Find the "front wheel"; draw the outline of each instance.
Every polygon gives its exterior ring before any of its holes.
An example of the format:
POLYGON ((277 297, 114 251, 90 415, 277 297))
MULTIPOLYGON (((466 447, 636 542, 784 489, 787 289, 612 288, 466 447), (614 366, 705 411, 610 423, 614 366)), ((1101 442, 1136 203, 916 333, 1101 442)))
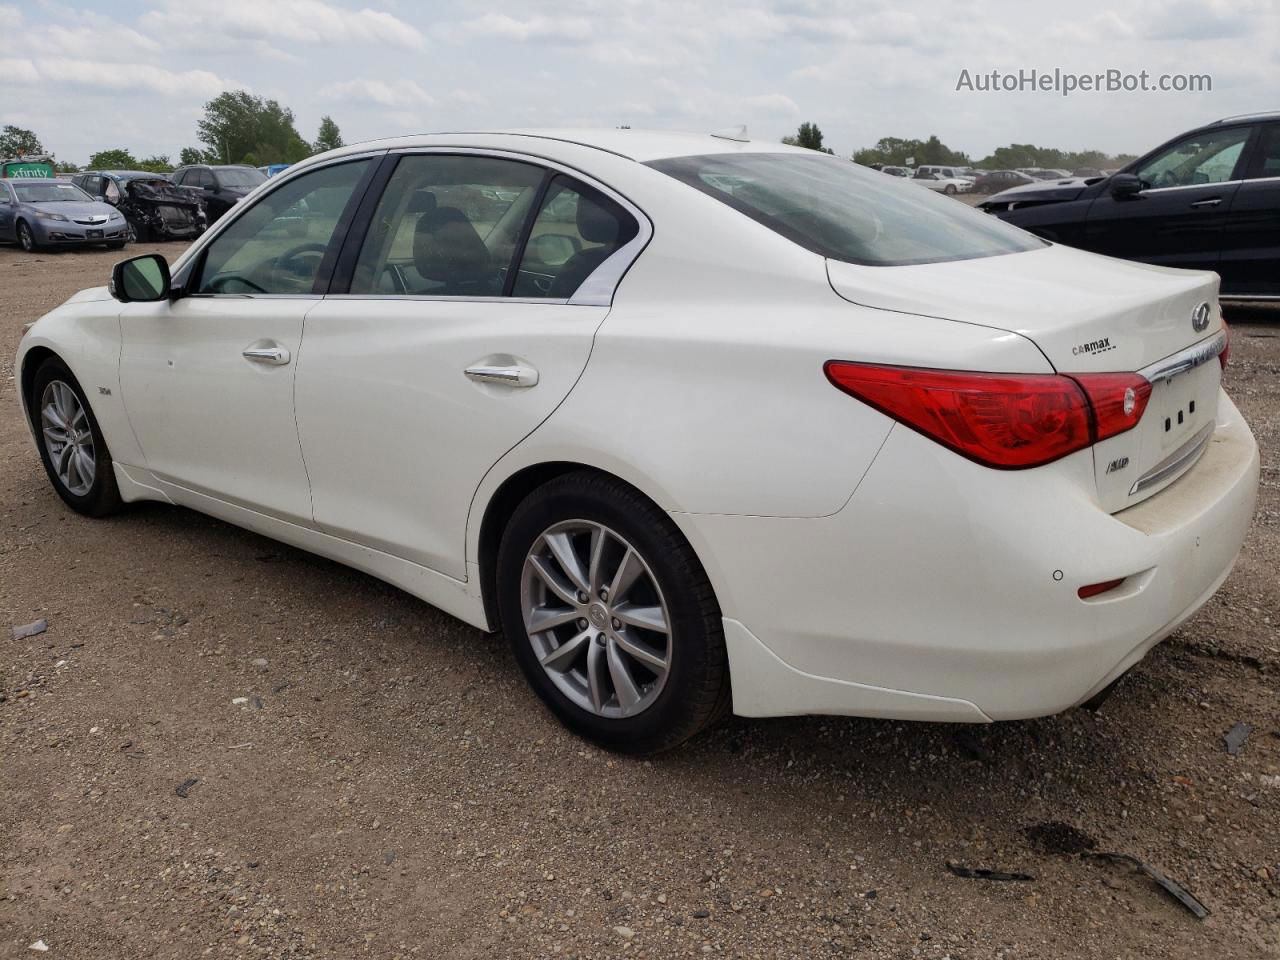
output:
POLYGON ((584 471, 561 476, 535 491, 514 511, 499 548, 497 585, 501 623, 521 667, 534 690, 570 729, 608 748, 629 753, 651 753, 675 747, 720 717, 729 707, 729 675, 721 617, 711 585, 687 541, 667 515, 633 488, 605 475, 584 471))
POLYGON ((24 221, 19 221, 17 228, 17 235, 19 244, 24 251, 29 253, 38 251, 38 245, 31 227, 24 221))
POLYGON ((101 431, 78 381, 58 358, 50 357, 37 370, 28 404, 42 461, 56 492, 71 508, 82 514, 97 517, 105 516, 119 509, 122 503, 114 474, 112 459, 101 431))
POLYGON ((953 184, 949 184, 945 186, 944 191, 947 195, 954 195, 957 193, 957 189, 953 184))

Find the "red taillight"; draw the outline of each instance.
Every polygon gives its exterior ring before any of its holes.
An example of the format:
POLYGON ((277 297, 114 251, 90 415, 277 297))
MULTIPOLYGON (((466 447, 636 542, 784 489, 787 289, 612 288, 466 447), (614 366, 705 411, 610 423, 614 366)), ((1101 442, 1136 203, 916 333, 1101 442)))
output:
POLYGON ((1226 338, 1223 348, 1219 355, 1220 365, 1224 370, 1228 363, 1230 351, 1230 331, 1225 319, 1222 322, 1222 328, 1226 338))
POLYGON ((1093 409, 1096 428, 1095 443, 1129 430, 1139 422, 1144 412, 1152 390, 1152 384, 1141 376, 1133 373, 1105 373, 1101 374, 1076 374, 1071 376, 1084 390, 1093 409))
POLYGON ((1151 390, 1150 383, 1136 374, 1036 375, 977 373, 830 361, 823 368, 833 385, 960 454, 990 467, 1016 469, 1043 465, 1135 426, 1141 417, 1151 390))

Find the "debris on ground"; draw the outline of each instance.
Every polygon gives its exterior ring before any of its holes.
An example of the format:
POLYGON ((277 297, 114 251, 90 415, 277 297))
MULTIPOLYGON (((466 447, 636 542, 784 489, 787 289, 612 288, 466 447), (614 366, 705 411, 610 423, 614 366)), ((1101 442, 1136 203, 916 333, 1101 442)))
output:
POLYGON ((1025 873, 1001 871, 984 868, 967 867, 948 861, 944 864, 948 871, 957 877, 981 879, 996 881, 1017 881, 1022 882, 1035 880, 1034 876, 1025 873))
POLYGON ((1237 756, 1254 728, 1251 725, 1243 722, 1237 722, 1223 737, 1227 754, 1237 756))
POLYGON ((1089 852, 1081 855, 1084 857, 1129 865, 1145 874, 1170 894, 1200 920, 1211 913, 1206 906, 1182 886, 1157 869, 1147 864, 1136 857, 1126 854, 1111 852, 1089 852))
POLYGON ((49 948, 42 939, 40 939, 29 945, 28 949, 39 952, 45 952, 49 950, 49 948))
POLYGON ((181 798, 188 798, 190 788, 197 784, 199 780, 191 778, 186 780, 175 789, 175 794, 181 798))
POLYGON ((47 620, 41 619, 28 624, 13 626, 13 640, 19 640, 29 638, 42 634, 47 630, 48 626, 47 620))
POLYGON ((1093 837, 1070 825, 1059 821, 1049 821, 1029 826, 1024 832, 1033 848, 1039 853, 1047 855, 1054 854, 1071 856, 1096 848, 1097 842, 1093 837))

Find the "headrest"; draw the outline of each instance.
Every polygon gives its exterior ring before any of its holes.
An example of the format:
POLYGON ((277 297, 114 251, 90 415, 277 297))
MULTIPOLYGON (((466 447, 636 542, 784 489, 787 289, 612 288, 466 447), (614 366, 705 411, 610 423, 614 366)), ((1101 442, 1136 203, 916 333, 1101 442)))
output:
POLYGON ((462 211, 451 207, 438 207, 432 212, 421 215, 415 227, 413 251, 415 266, 419 274, 425 279, 453 284, 485 279, 490 271, 490 255, 481 238, 462 211))
POLYGON ((434 212, 438 206, 437 198, 432 191, 425 189, 420 189, 413 194, 409 201, 406 212, 412 214, 426 214, 434 212))
POLYGON ((618 240, 619 224, 618 216, 605 207, 580 193, 577 205, 576 221, 578 232, 585 241, 601 244, 610 244, 618 240))

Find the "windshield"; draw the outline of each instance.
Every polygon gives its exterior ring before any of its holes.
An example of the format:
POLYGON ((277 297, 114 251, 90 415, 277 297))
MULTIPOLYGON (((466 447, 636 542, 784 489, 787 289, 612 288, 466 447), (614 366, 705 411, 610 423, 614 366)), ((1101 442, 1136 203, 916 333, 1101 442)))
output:
POLYGON ((52 182, 37 184, 14 184, 14 189, 20 202, 34 203, 67 201, 80 202, 89 201, 93 199, 74 184, 63 182, 52 182))
POLYGON ((267 179, 265 175, 256 169, 250 168, 223 168, 216 171, 216 178, 220 185, 227 187, 254 187, 263 182, 267 179))
POLYGON ((895 182, 855 163, 830 156, 789 154, 721 154, 656 160, 647 164, 709 195, 807 249, 826 257, 855 264, 885 266, 929 263, 978 258, 1037 249, 1046 243, 1001 221, 933 191, 895 182))

